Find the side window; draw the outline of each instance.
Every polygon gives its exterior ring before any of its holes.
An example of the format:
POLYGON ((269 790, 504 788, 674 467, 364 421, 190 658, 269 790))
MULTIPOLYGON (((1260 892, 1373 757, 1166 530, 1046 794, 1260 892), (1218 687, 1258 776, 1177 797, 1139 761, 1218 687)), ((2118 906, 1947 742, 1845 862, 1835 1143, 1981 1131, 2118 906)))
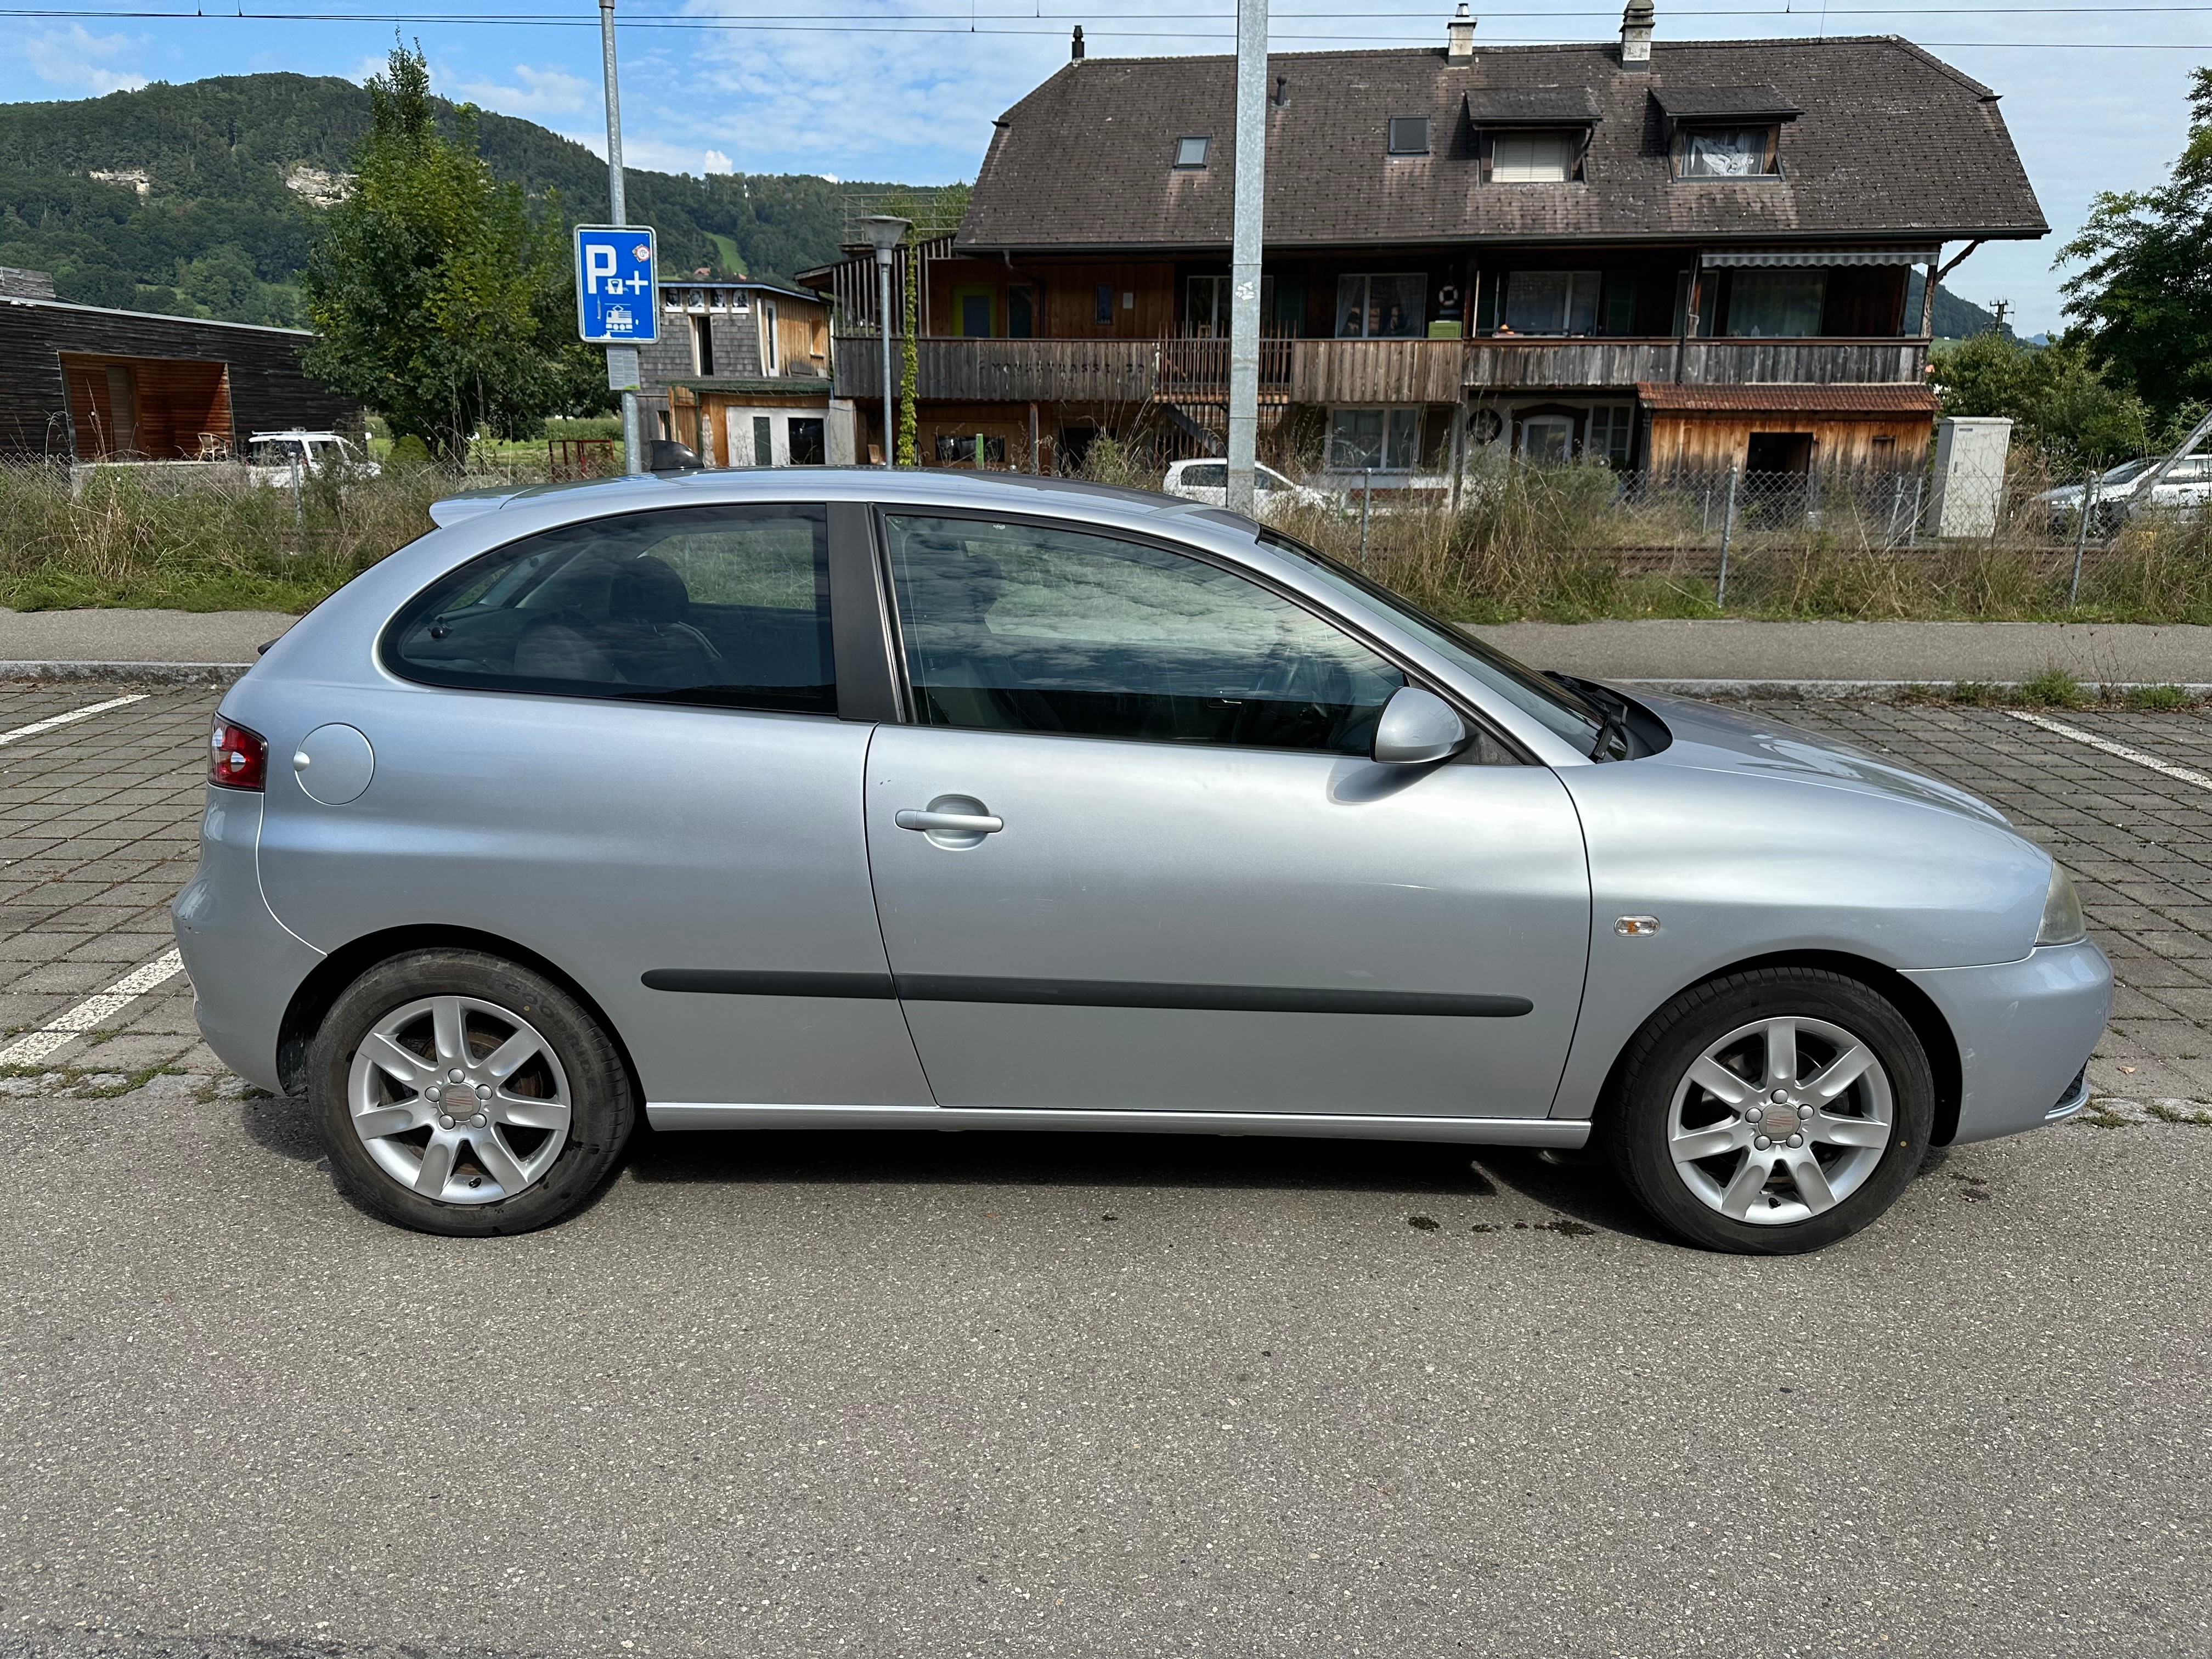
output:
POLYGON ((1100 535, 1017 524, 894 514, 889 520, 891 565, 918 720, 933 726, 1200 744, 1365 754, 1383 703, 1406 680, 1395 667, 1333 626, 1242 575, 1185 555, 1100 535))
POLYGON ((820 506, 688 507, 623 515, 556 529, 510 544, 466 564, 419 595, 386 633, 384 663, 400 677, 435 685, 825 714, 836 710, 830 622, 826 513, 820 506))

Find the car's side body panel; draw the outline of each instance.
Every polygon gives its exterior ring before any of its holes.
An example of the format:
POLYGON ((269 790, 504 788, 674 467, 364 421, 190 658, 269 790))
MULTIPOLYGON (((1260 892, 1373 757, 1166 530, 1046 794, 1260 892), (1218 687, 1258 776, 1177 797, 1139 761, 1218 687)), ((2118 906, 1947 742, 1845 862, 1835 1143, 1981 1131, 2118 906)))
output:
POLYGON ((1358 757, 944 729, 884 727, 870 752, 868 840, 887 948, 935 1094, 944 1106, 1541 1117, 1550 1107, 1581 993, 1589 904, 1580 835, 1566 793, 1549 769, 1521 766, 1384 767, 1358 757), (895 815, 948 793, 978 799, 1006 827, 963 848, 896 826, 895 815))
POLYGON ((1698 765, 1690 745, 1680 741, 1662 757, 1574 769, 1561 775, 1579 810, 1589 851, 1593 887, 1590 969, 1583 1012, 1554 1109, 1558 1116, 1589 1116, 1616 1058, 1645 1019, 1681 990, 1747 959, 1782 954, 1835 953, 1899 970, 1977 965, 2021 959, 2033 945, 2049 866, 2048 856, 1995 822, 1783 770, 1759 772, 1698 765), (1656 934, 1628 937, 1614 930, 1621 916, 1656 917, 1656 934))
POLYGON ((787 978, 763 994, 708 994, 647 988, 643 978, 656 970, 725 970, 782 975, 885 975, 858 813, 863 762, 872 728, 827 717, 678 708, 386 684, 368 688, 292 677, 278 696, 234 693, 235 714, 269 738, 272 755, 259 869, 270 906, 288 927, 325 951, 386 928, 428 926, 469 929, 513 940, 570 974, 617 1025, 650 1099, 727 1099, 734 1076, 758 1099, 926 1104, 931 1098, 894 1001, 774 993, 813 981, 787 978), (367 734, 377 757, 374 779, 361 797, 340 807, 313 801, 283 763, 306 731, 339 717, 367 734))

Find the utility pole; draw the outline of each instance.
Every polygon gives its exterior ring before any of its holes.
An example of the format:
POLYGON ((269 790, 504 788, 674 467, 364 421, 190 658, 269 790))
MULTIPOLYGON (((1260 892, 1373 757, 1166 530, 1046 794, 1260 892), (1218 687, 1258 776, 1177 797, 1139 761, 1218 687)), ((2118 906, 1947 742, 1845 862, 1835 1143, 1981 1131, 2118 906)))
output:
MULTIPOLYGON (((603 70, 610 187, 610 225, 627 226, 622 141, 618 96, 613 0, 599 0, 603 46, 603 70)), ((634 475, 646 471, 637 392, 640 382, 639 353, 635 346, 611 345, 606 348, 609 387, 620 392, 625 472, 634 475)), ((657 304, 657 295, 649 297, 648 303, 657 304)))
POLYGON ((1255 507, 1267 105, 1267 0, 1238 0, 1236 72, 1236 108, 1226 505, 1232 511, 1251 515, 1255 507))

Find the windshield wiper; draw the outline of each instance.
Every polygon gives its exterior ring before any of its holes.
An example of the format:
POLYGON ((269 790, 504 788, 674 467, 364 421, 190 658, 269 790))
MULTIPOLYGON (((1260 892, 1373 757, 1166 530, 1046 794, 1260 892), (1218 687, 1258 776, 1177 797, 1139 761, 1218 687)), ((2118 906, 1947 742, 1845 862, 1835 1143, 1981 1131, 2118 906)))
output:
POLYGON ((1544 671, 1546 675, 1577 696, 1599 716, 1600 731, 1589 753, 1591 759, 1603 763, 1632 758, 1636 751, 1636 738, 1630 721, 1631 706, 1623 697, 1601 684, 1554 671, 1544 671))

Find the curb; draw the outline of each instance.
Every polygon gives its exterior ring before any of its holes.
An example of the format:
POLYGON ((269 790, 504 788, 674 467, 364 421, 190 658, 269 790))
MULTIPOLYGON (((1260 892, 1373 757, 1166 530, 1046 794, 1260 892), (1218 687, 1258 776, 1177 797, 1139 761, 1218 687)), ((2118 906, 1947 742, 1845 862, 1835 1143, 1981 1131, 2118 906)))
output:
POLYGON ((55 660, 52 661, 0 661, 0 681, 88 681, 167 685, 233 684, 248 670, 250 664, 217 663, 55 660))
MULTIPOLYGON (((1880 699, 1907 692, 1942 694, 1954 684, 1976 684, 1995 691, 2016 691, 2029 682, 1992 680, 1978 682, 1930 680, 1779 680, 1665 678, 1639 679, 1623 678, 1608 683, 1662 695, 1710 699, 1794 698, 1808 700, 1880 699)), ((2080 688, 2093 697, 2118 696, 2130 691, 2176 684, 2169 682, 2083 682, 2080 688)), ((2181 683, 2175 688, 2193 700, 2212 698, 2212 683, 2181 683)))

